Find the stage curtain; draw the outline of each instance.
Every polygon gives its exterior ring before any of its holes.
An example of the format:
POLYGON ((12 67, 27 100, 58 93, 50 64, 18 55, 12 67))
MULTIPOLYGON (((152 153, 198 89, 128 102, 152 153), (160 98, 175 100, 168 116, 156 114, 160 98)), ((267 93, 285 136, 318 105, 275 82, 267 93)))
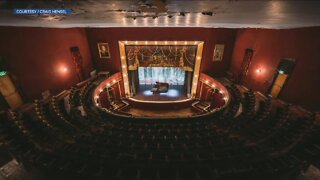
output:
POLYGON ((189 72, 177 67, 140 67, 138 68, 139 74, 139 84, 149 85, 150 84, 155 84, 155 82, 162 82, 167 83, 171 85, 184 85, 185 83, 185 76, 186 72, 189 73, 189 72))
POLYGON ((129 70, 128 72, 130 91, 132 95, 136 95, 137 92, 139 88, 139 82, 138 71, 136 70, 129 70))
POLYGON ((186 70, 185 79, 185 87, 188 97, 191 96, 191 90, 192 82, 193 72, 187 71, 186 70))
POLYGON ((184 46, 180 45, 163 45, 159 46, 155 45, 149 46, 151 45, 134 45, 136 46, 129 45, 125 45, 128 68, 130 70, 135 70, 139 67, 178 67, 186 71, 193 71, 194 67, 197 48, 197 46, 193 45, 184 46))

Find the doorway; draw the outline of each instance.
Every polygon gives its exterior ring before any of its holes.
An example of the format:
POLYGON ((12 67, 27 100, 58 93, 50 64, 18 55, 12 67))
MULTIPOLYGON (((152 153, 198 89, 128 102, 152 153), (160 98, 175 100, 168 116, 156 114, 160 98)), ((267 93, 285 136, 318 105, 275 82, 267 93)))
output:
POLYGON ((277 98, 280 94, 286 83, 289 77, 292 73, 295 65, 295 60, 293 59, 281 59, 281 60, 275 73, 275 75, 272 83, 269 89, 269 93, 272 97, 277 98))

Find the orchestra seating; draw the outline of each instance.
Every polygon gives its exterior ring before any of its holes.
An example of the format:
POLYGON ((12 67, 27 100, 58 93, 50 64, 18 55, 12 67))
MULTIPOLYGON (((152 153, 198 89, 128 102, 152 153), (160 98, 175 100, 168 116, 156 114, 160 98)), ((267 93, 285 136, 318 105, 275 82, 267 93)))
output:
POLYGON ((320 151, 320 127, 313 114, 298 116, 293 115, 290 110, 290 106, 275 106, 272 99, 268 98, 262 101, 257 100, 253 91, 240 92, 236 85, 232 84, 226 87, 231 95, 231 100, 227 107, 218 112, 186 118, 168 119, 151 119, 126 116, 104 111, 94 106, 91 99, 91 95, 97 80, 92 80, 81 86, 73 86, 64 96, 54 96, 47 101, 39 100, 34 101, 32 110, 26 112, 12 111, 0 114, 0 132, 1 144, 7 148, 17 160, 27 168, 36 168, 50 179, 135 179, 139 180, 150 179, 176 179, 180 180, 195 179, 293 179, 311 164, 319 167, 320 151), (69 113, 65 108, 64 99, 68 99, 71 108, 69 113), (259 104, 259 108, 255 111, 255 104, 259 104))

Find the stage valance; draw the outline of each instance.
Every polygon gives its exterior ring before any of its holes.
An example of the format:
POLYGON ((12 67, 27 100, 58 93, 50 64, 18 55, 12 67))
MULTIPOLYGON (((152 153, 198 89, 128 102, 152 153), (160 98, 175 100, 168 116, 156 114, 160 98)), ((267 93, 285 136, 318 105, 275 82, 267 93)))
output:
POLYGON ((197 46, 195 45, 158 45, 160 46, 154 45, 126 45, 125 48, 126 56, 127 58, 128 70, 136 70, 140 67, 178 67, 186 71, 193 71, 196 56, 197 46))

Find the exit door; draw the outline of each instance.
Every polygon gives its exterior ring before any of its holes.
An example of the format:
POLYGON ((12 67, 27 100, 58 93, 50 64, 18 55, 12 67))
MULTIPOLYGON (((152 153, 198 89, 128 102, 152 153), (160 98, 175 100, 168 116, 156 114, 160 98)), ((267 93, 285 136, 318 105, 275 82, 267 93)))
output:
POLYGON ((275 98, 278 97, 279 94, 287 79, 288 75, 286 74, 279 74, 279 72, 274 83, 273 82, 273 86, 270 94, 275 98))
POLYGON ((269 94, 270 93, 272 97, 277 98, 281 92, 285 85, 290 75, 292 74, 295 63, 295 60, 293 59, 282 59, 280 62, 276 71, 275 74, 272 84, 269 90, 269 94))

